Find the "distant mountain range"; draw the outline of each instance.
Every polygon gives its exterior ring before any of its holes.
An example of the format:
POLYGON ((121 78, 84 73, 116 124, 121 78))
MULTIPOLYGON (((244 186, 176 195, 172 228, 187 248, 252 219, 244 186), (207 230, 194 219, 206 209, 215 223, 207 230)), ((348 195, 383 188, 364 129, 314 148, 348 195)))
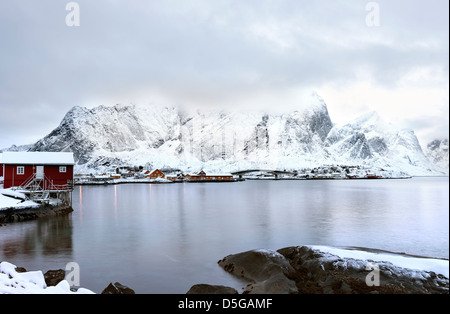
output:
POLYGON ((438 140, 430 142, 424 151, 413 131, 398 128, 383 121, 376 112, 366 114, 344 125, 334 125, 329 115, 326 103, 314 92, 306 104, 301 104, 299 110, 278 114, 256 111, 197 110, 174 107, 126 105, 100 106, 90 109, 76 106, 67 113, 58 127, 49 134, 32 145, 14 146, 6 150, 53 151, 73 151, 76 159, 76 171, 85 172, 110 169, 125 165, 153 168, 176 168, 188 171, 203 169, 207 171, 222 172, 259 168, 278 169, 297 169, 335 164, 368 166, 405 172, 411 175, 448 175, 448 140, 438 140))

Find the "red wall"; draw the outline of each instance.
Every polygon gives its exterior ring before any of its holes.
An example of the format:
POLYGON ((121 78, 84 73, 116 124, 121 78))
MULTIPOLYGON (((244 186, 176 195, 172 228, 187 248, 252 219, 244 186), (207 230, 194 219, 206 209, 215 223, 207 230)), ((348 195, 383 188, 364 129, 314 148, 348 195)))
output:
MULTIPOLYGON (((5 165, 4 182, 4 189, 8 188, 12 186, 19 186, 27 181, 36 171, 35 166, 31 165, 24 165, 24 175, 17 175, 17 165, 5 165)), ((59 166, 44 165, 44 173, 47 178, 52 181, 54 185, 66 185, 68 180, 73 180, 73 165, 66 166, 66 173, 59 173, 59 166)))

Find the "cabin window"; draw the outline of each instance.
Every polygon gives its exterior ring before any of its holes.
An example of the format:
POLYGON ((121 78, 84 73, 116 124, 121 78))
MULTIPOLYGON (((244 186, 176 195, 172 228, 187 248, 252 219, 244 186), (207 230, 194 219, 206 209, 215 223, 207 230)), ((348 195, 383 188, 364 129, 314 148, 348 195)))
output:
POLYGON ((67 169, 66 166, 60 166, 59 168, 59 172, 62 173, 66 173, 67 169))
POLYGON ((17 175, 24 175, 24 166, 18 166, 17 169, 17 175))

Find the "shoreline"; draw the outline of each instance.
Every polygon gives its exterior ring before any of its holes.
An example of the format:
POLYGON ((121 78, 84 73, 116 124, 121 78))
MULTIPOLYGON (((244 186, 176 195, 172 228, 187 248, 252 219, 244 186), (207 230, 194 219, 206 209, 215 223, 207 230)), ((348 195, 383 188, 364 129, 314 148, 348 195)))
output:
POLYGON ((71 206, 47 205, 40 205, 42 206, 35 207, 15 208, 13 207, 0 210, 0 224, 7 223, 13 223, 26 221, 33 220, 45 217, 52 216, 67 214, 73 212, 73 208, 71 206))
POLYGON ((125 180, 117 181, 113 180, 107 181, 93 181, 77 182, 73 185, 78 186, 100 186, 107 185, 130 184, 162 184, 185 183, 226 183, 241 182, 249 180, 250 181, 312 181, 335 180, 339 181, 346 180, 404 180, 413 178, 413 176, 409 176, 405 177, 391 177, 369 178, 365 177, 347 178, 250 178, 246 178, 230 180, 180 180, 164 182, 159 181, 141 180, 138 179, 134 180, 125 180))

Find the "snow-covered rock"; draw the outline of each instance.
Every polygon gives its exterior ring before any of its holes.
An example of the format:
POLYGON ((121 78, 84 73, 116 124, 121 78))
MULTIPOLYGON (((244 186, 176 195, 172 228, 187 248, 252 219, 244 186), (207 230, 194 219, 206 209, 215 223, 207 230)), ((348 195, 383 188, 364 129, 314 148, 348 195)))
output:
POLYGON ((299 292, 320 293, 378 293, 401 294, 410 293, 415 294, 419 293, 430 294, 449 294, 449 260, 404 255, 406 254, 359 248, 342 248, 323 246, 298 246, 281 249, 277 251, 287 258, 299 274, 298 288, 299 292))
POLYGON ((323 246, 295 246, 280 249, 276 251, 263 249, 255 250, 229 255, 217 263, 226 271, 238 277, 250 281, 245 287, 243 293, 280 293, 357 294, 377 293, 400 294, 449 294, 449 260, 404 255, 406 254, 359 248, 342 248, 323 246))
POLYGON ((76 294, 94 294, 90 289, 80 288, 75 292, 71 291, 68 281, 63 280, 55 286, 47 286, 42 271, 38 271, 18 272, 15 265, 4 261, 0 263, 0 294, 76 294))

